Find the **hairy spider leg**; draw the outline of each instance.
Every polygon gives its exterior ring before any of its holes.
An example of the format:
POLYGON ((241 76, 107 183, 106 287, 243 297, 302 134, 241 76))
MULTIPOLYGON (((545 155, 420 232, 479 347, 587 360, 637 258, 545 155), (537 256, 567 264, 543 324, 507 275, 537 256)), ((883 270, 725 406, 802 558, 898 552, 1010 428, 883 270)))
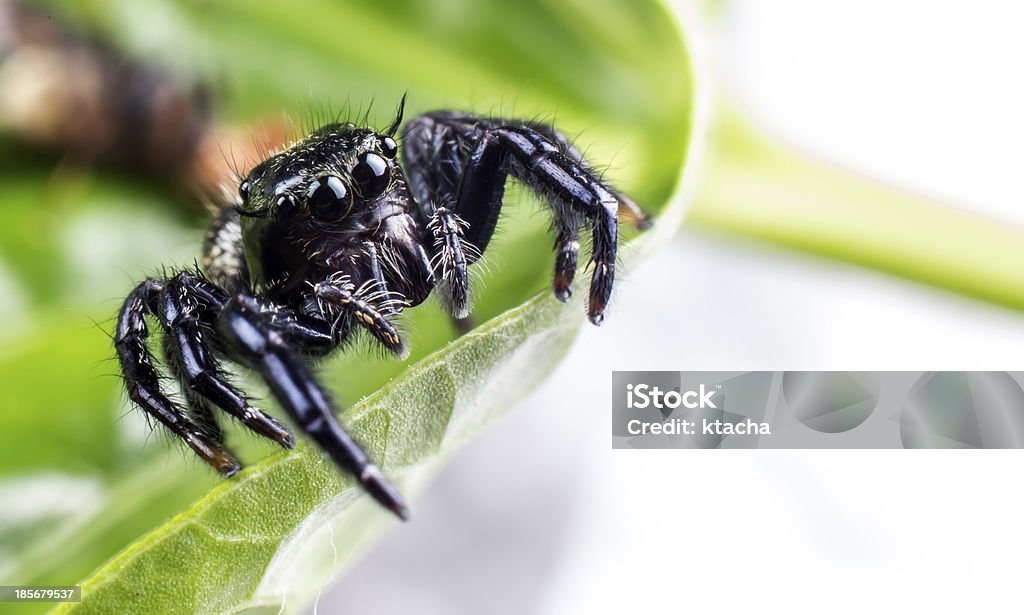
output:
MULTIPOLYGON (((213 327, 228 301, 227 296, 216 285, 186 272, 182 272, 167 282, 161 295, 161 314, 171 337, 175 359, 185 370, 183 378, 189 389, 197 392, 240 420, 250 429, 279 443, 286 448, 294 448, 294 437, 277 421, 249 405, 244 398, 222 379, 213 356, 202 340, 202 325, 213 327)), ((317 317, 298 313, 286 308, 272 306, 267 309, 260 309, 271 329, 282 336, 285 343, 311 356, 323 356, 338 345, 338 338, 330 323, 317 317)), ((325 297, 343 299, 348 310, 369 328, 390 348, 398 352, 403 351, 397 332, 381 315, 363 301, 343 289, 321 283, 325 297)))
MULTIPOLYGON (((556 239, 554 248, 556 253, 555 271, 552 282, 553 292, 559 300, 565 302, 572 296, 571 286, 577 267, 579 248, 579 230, 581 222, 578 216, 567 216, 558 222, 556 239)), ((557 145, 561 153, 592 175, 596 175, 579 150, 568 138, 552 126, 541 122, 527 122, 527 126, 557 145)), ((619 204, 618 215, 631 225, 640 230, 649 229, 653 224, 653 218, 641 209, 634 201, 614 187, 605 183, 604 187, 615 197, 619 204)))
MULTIPOLYGON (((619 201, 619 216, 629 224, 640 230, 647 230, 653 226, 654 218, 643 210, 638 204, 616 188, 605 183, 605 188, 619 201)), ((592 174, 598 175, 586 161, 577 147, 564 135, 551 125, 540 122, 526 122, 527 126, 557 144, 562 153, 592 174)))
MULTIPOLYGON (((552 210, 556 232, 556 266, 552 288, 559 299, 567 301, 576 267, 580 218, 588 219, 592 225, 593 251, 588 316, 594 324, 602 323, 614 281, 618 233, 618 217, 621 194, 608 187, 583 163, 578 151, 551 126, 538 131, 537 124, 507 123, 459 113, 435 112, 413 117, 406 129, 403 147, 410 187, 420 207, 428 209, 419 213, 420 219, 434 217, 438 204, 453 203, 452 209, 468 226, 462 241, 483 252, 493 235, 502 204, 506 178, 511 175, 544 198, 552 210)), ((629 219, 649 226, 649 218, 630 201, 625 206, 629 219)))
POLYGON ((271 323, 270 316, 264 312, 256 298, 246 294, 237 294, 227 302, 218 321, 219 329, 235 357, 261 374, 274 396, 304 432, 308 435, 343 469, 355 476, 360 485, 376 500, 403 520, 408 519, 408 508, 400 495, 354 439, 343 430, 331 411, 332 404, 310 370, 271 323))
MULTIPOLYGON (((591 258, 594 268, 591 279, 588 313, 591 323, 600 324, 613 287, 617 244, 617 201, 596 178, 566 157, 547 139, 529 128, 513 126, 499 126, 485 129, 470 156, 470 162, 460 187, 456 210, 462 212, 480 202, 479 196, 493 190, 492 186, 503 185, 509 173, 534 190, 548 197, 562 242, 575 242, 578 227, 573 220, 579 213, 592 221, 593 253, 591 258)), ((573 270, 556 271, 556 278, 564 276, 566 288, 571 284, 573 270)), ((477 234, 477 241, 484 243, 477 234)))
POLYGON ((308 315, 278 308, 272 314, 272 323, 281 333, 284 337, 285 341, 298 349, 305 355, 309 357, 324 357, 338 347, 340 340, 338 332, 332 323, 325 320, 320 316, 308 315))
POLYGON ((161 391, 159 374, 154 366, 153 358, 147 346, 148 330, 146 323, 146 315, 156 315, 162 283, 153 279, 147 279, 136 287, 128 296, 120 312, 115 337, 115 349, 123 374, 129 398, 147 413, 155 418, 183 440, 207 463, 224 476, 232 476, 241 468, 240 464, 225 447, 208 436, 203 426, 192 420, 161 391))
MULTIPOLYGON (((119 319, 115 345, 131 399, 184 440, 203 460, 227 477, 236 473, 242 466, 216 438, 220 432, 206 402, 211 402, 242 421, 248 428, 291 449, 295 438, 277 421, 248 404, 247 400, 225 381, 204 334, 223 334, 228 338, 227 351, 259 372, 283 407, 338 465, 355 476, 367 493, 404 520, 409 512, 401 497, 355 441, 340 426, 330 411, 330 402, 301 359, 288 349, 292 345, 311 355, 324 355, 337 346, 339 339, 329 322, 280 307, 265 311, 249 295, 239 295, 229 301, 224 291, 214 284, 186 271, 166 281, 147 279, 127 297, 119 319), (159 376, 146 343, 148 331, 145 321, 147 314, 156 317, 164 327, 168 364, 182 384, 199 420, 191 419, 159 390, 159 376)), ((354 314, 370 309, 362 300, 352 299, 354 314)), ((397 340, 397 334, 392 327, 390 334, 397 340)))
POLYGON ((159 298, 159 318, 167 333, 168 364, 182 383, 182 389, 211 402, 238 419, 249 429, 289 449, 295 446, 294 436, 276 420, 250 405, 247 399, 226 381, 206 340, 207 333, 212 331, 216 314, 226 301, 221 290, 188 272, 181 272, 167 282, 159 298), (200 299, 208 306, 206 310, 201 309, 200 299), (206 319, 201 319, 205 311, 206 319))
POLYGON ((208 437, 221 444, 225 443, 224 432, 216 416, 211 402, 196 391, 189 387, 187 373, 175 350, 173 337, 165 332, 161 340, 164 360, 168 371, 174 376, 185 399, 184 408, 188 416, 201 426, 208 437))

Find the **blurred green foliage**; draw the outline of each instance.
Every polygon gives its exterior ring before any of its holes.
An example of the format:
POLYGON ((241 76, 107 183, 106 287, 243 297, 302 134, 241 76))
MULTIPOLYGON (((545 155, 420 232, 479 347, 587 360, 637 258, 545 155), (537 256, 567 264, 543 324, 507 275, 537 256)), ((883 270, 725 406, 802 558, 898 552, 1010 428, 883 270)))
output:
POLYGON ((712 135, 716 151, 688 217, 690 223, 860 265, 1024 312, 1024 280, 1018 263, 1024 262, 1024 231, 1016 225, 882 184, 779 144, 765 135, 728 105, 721 105, 712 135))
MULTIPOLYGON (((260 120, 286 114, 300 123, 311 114, 369 108, 370 123, 386 126, 402 93, 409 92, 408 113, 447 107, 550 120, 579 140, 595 163, 611 163, 607 174, 653 211, 661 208, 676 187, 690 134, 688 57, 676 26, 659 3, 569 0, 340 2, 325 0, 262 2, 181 0, 85 0, 46 3, 76 24, 98 31, 131 53, 213 83, 224 120, 258 127, 260 120)), ((13 143, 0 141, 0 416, 0 577, 8 584, 65 584, 79 581, 127 545, 217 486, 194 514, 215 515, 219 523, 243 525, 246 520, 224 515, 217 497, 262 514, 293 500, 261 476, 304 476, 312 452, 284 455, 240 430, 229 430, 229 443, 253 467, 235 484, 226 485, 157 430, 153 433, 123 399, 108 336, 119 302, 135 281, 166 266, 189 265, 197 256, 205 219, 164 188, 130 176, 77 168, 26 152, 13 143)), ((478 275, 476 317, 491 320, 547 288, 552 259, 546 223, 535 204, 506 209, 495 243, 478 275)), ((399 395, 411 367, 456 335, 436 304, 414 309, 405 323, 414 352, 407 362, 381 358, 363 348, 324 364, 325 378, 341 403, 350 405, 398 376, 387 395, 399 395)), ((551 335, 549 354, 572 331, 548 305, 546 293, 514 317, 495 323, 507 342, 515 324, 525 337, 551 335)), ((271 533, 277 541, 315 505, 348 485, 319 466, 311 468, 301 497, 271 533)), ((503 347, 469 341, 449 352, 479 353, 503 347)), ((403 467, 434 451, 417 443, 410 456, 388 464, 403 467)), ((357 426, 376 449, 388 439, 373 440, 373 419, 357 426)), ((241 592, 250 591, 264 570, 254 568, 241 592)), ((259 546, 264 565, 278 542, 259 546)), ((16 612, 38 612, 45 604, 18 605, 16 612)), ((559 309, 572 312, 574 325, 583 312, 579 304, 559 309)), ((189 560, 172 563, 188 579, 189 560)), ((527 201, 514 189, 510 200, 527 201)))

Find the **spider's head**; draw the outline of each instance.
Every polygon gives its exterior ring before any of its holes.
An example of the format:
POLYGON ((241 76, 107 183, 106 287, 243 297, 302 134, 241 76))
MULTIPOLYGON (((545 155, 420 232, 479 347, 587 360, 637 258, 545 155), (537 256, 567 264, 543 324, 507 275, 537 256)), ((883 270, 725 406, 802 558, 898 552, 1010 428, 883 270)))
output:
POLYGON ((286 150, 271 157, 256 166, 240 184, 239 191, 242 202, 240 210, 245 217, 275 220, 288 223, 317 225, 330 232, 338 232, 371 224, 395 212, 392 207, 406 203, 405 182, 397 160, 398 146, 390 134, 382 134, 347 122, 323 126, 286 150))
POLYGON ((410 201, 404 176, 397 160, 398 146, 392 136, 398 122, 384 134, 350 123, 337 123, 324 126, 284 151, 269 158, 254 168, 240 184, 239 192, 242 202, 239 209, 243 217, 243 230, 250 267, 270 277, 276 273, 295 271, 313 259, 326 258, 349 245, 358 245, 380 231, 386 219, 407 213, 410 201))

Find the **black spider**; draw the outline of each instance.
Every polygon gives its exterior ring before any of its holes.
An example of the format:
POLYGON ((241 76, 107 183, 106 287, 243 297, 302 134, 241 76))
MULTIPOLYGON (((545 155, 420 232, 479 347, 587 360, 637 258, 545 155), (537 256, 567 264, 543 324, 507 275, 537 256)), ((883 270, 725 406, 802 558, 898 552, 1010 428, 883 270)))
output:
POLYGON ((399 147, 393 137, 401 123, 401 108, 395 121, 383 134, 350 123, 325 125, 286 150, 263 161, 240 183, 238 204, 223 208, 206 235, 202 273, 185 271, 165 279, 148 278, 130 293, 120 313, 114 342, 130 398, 192 447, 201 458, 226 477, 235 474, 241 465, 225 446, 211 406, 217 406, 259 434, 292 449, 295 439, 282 424, 250 405, 247 397, 225 381, 219 357, 247 365, 262 375, 275 399, 310 438, 379 502, 404 520, 408 513, 402 498, 335 418, 335 407, 304 359, 327 354, 347 340, 357 326, 365 329, 391 352, 403 357, 407 351, 391 319, 405 307, 420 304, 436 289, 455 317, 467 316, 471 298, 467 267, 487 248, 500 213, 507 175, 511 175, 544 197, 554 217, 556 261, 552 288, 559 299, 567 301, 577 265, 580 229, 585 224, 592 229, 593 249, 588 315, 594 325, 601 322, 613 287, 619 216, 643 229, 652 221, 637 205, 596 176, 573 145, 550 125, 532 122, 489 119, 445 110, 416 116, 404 127, 402 151, 405 172, 397 159, 399 147), (180 383, 189 407, 186 412, 165 395, 147 343, 146 316, 154 316, 163 328, 166 362, 180 383))

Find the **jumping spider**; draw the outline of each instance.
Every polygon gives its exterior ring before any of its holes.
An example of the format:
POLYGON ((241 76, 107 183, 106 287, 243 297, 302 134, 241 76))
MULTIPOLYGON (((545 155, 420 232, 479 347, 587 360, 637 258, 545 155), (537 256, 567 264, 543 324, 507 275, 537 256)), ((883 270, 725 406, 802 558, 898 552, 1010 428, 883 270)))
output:
POLYGON ((619 216, 642 229, 652 221, 636 204, 596 175, 568 139, 547 124, 486 118, 444 110, 415 116, 403 130, 401 151, 394 137, 401 123, 404 99, 394 123, 383 133, 349 123, 330 123, 256 166, 240 184, 235 205, 221 209, 206 235, 202 271, 183 271, 165 279, 148 278, 131 292, 121 309, 114 341, 130 399, 185 441, 206 462, 227 478, 239 471, 241 465, 226 448, 211 406, 219 407, 257 433, 292 449, 295 437, 276 420, 256 408, 224 378, 219 357, 244 364, 262 375, 275 399, 309 437, 381 504, 405 520, 409 512, 400 495, 335 418, 336 408, 304 359, 329 354, 361 327, 392 353, 403 357, 407 350, 391 319, 404 308, 421 304, 435 289, 454 317, 466 317, 471 301, 468 268, 488 246, 498 220, 508 174, 541 195, 550 207, 555 235, 554 295, 566 302, 577 266, 580 228, 585 224, 593 229, 592 273, 587 311, 591 323, 600 324, 613 287, 619 216), (165 396, 147 341, 147 315, 161 323, 166 364, 180 383, 189 407, 185 411, 165 396))

